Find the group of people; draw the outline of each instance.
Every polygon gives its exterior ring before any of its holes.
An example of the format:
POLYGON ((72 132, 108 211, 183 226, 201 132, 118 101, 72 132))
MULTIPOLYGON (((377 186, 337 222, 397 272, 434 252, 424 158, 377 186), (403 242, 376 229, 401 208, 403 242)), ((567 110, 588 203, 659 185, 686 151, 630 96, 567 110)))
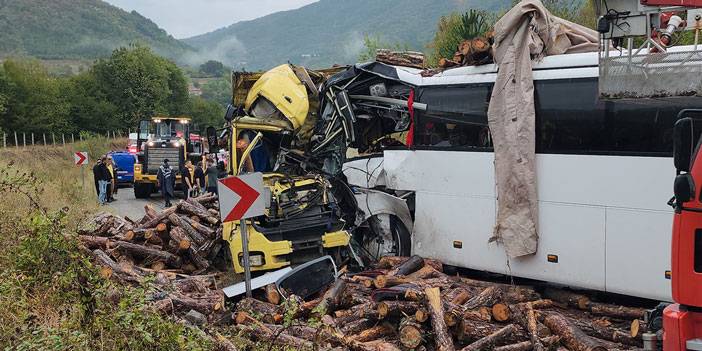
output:
MULTIPOLYGON (((182 186, 183 191, 186 199, 193 196, 198 196, 206 192, 217 194, 217 183, 219 176, 219 170, 213 159, 208 158, 206 162, 206 166, 204 169, 202 160, 194 167, 191 161, 188 160, 180 171, 182 186)), ((176 173, 170 165, 168 159, 164 159, 157 174, 158 186, 164 198, 166 207, 172 206, 171 201, 175 196, 174 193, 176 182, 176 173)))
MULTIPOLYGON (((220 176, 220 171, 213 159, 208 157, 204 165, 201 160, 194 168, 191 161, 187 161, 182 169, 177 171, 170 166, 168 159, 164 159, 157 173, 157 186, 161 192, 164 198, 166 207, 172 206, 171 200, 175 197, 174 193, 176 186, 176 176, 179 171, 181 177, 182 187, 185 198, 198 196, 207 192, 217 194, 217 183, 220 176)), ((112 157, 108 155, 102 155, 93 167, 94 182, 99 204, 102 205, 115 201, 114 195, 118 193, 116 170, 112 157)))
POLYGON ((112 158, 106 155, 101 156, 93 167, 93 172, 96 191, 100 205, 105 205, 106 203, 116 201, 114 196, 118 191, 115 174, 116 170, 112 158))

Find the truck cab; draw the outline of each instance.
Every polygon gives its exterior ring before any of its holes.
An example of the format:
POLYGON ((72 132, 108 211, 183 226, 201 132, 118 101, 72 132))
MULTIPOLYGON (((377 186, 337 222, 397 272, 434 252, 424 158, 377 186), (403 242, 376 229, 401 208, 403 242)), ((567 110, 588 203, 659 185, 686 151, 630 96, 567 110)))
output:
MULTIPOLYGON (((251 271, 266 271, 304 263, 327 254, 340 257, 344 248, 348 246, 351 236, 346 230, 347 221, 339 205, 341 185, 337 185, 320 172, 307 168, 304 152, 316 115, 318 85, 327 77, 324 72, 307 70, 301 67, 285 64, 264 73, 233 73, 233 104, 227 111, 224 133, 229 157, 227 164, 227 175, 234 176, 251 171, 262 172, 270 204, 264 216, 247 220, 248 226, 251 271)), ((223 238, 228 241, 235 272, 240 273, 244 271, 241 235, 238 222, 225 222, 223 226, 223 238)), ((217 138, 216 134, 208 133, 208 139, 217 138)))
POLYGON ((669 305, 664 312, 664 328, 663 351, 702 350, 702 185, 702 156, 700 152, 702 129, 702 110, 691 110, 681 110, 674 128, 674 162, 677 173, 674 184, 674 192, 675 196, 671 202, 675 210, 672 237, 672 294, 675 304, 669 305))
POLYGON ((203 153, 201 140, 198 134, 193 133, 192 120, 188 117, 166 117, 161 116, 140 122, 137 134, 137 162, 134 166, 134 192, 136 198, 148 198, 150 194, 156 191, 157 177, 158 170, 164 159, 168 159, 172 167, 176 169, 176 184, 180 183, 180 170, 184 167, 187 159, 195 163, 201 159, 203 153))

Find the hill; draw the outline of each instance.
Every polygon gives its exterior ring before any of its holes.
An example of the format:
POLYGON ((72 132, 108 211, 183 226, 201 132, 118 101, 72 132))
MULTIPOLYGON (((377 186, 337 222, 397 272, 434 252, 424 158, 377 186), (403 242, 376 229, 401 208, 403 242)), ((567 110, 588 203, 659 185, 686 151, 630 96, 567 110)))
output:
POLYGON ((127 12, 99 0, 0 0, 0 57, 27 55, 45 59, 91 59, 108 56, 115 48, 135 43, 147 45, 163 56, 177 58, 192 51, 188 45, 174 38, 150 20, 135 12, 127 12))
POLYGON ((250 21, 239 22, 223 29, 184 40, 188 44, 236 69, 245 68, 251 70, 267 68, 287 61, 313 67, 355 62, 359 52, 363 49, 364 35, 379 36, 382 42, 403 44, 409 48, 422 50, 432 38, 439 18, 453 11, 474 8, 498 10, 510 5, 511 0, 480 1, 475 0, 321 0, 298 9, 276 13, 250 21))

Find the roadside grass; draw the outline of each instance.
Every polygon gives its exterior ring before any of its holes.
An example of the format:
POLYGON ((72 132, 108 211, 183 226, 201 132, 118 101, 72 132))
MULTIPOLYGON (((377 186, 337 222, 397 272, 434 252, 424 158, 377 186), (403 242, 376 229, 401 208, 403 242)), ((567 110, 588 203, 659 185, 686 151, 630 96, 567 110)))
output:
POLYGON ((0 307, 0 350, 213 350, 215 345, 203 333, 150 312, 147 297, 151 295, 148 286, 135 288, 121 286, 102 279, 76 242, 76 231, 82 221, 97 211, 91 168, 96 157, 113 149, 123 149, 126 141, 113 141, 102 138, 95 138, 66 147, 32 147, 24 149, 0 149, 0 307), (91 165, 85 167, 85 187, 82 187, 81 169, 73 164, 73 151, 90 151, 91 165))

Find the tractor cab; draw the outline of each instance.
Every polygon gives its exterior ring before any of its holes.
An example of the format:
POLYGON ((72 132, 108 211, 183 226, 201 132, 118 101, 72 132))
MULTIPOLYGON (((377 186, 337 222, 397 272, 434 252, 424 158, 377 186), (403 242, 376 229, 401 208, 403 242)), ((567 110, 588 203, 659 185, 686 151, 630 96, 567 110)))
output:
POLYGON ((199 134, 193 132, 192 120, 188 117, 154 117, 149 120, 141 121, 137 133, 137 153, 138 161, 134 169, 134 190, 136 198, 145 198, 150 196, 156 189, 158 170, 164 160, 168 159, 170 164, 176 171, 177 184, 179 184, 180 172, 188 160, 195 163, 201 159, 203 152, 202 142, 199 134))

